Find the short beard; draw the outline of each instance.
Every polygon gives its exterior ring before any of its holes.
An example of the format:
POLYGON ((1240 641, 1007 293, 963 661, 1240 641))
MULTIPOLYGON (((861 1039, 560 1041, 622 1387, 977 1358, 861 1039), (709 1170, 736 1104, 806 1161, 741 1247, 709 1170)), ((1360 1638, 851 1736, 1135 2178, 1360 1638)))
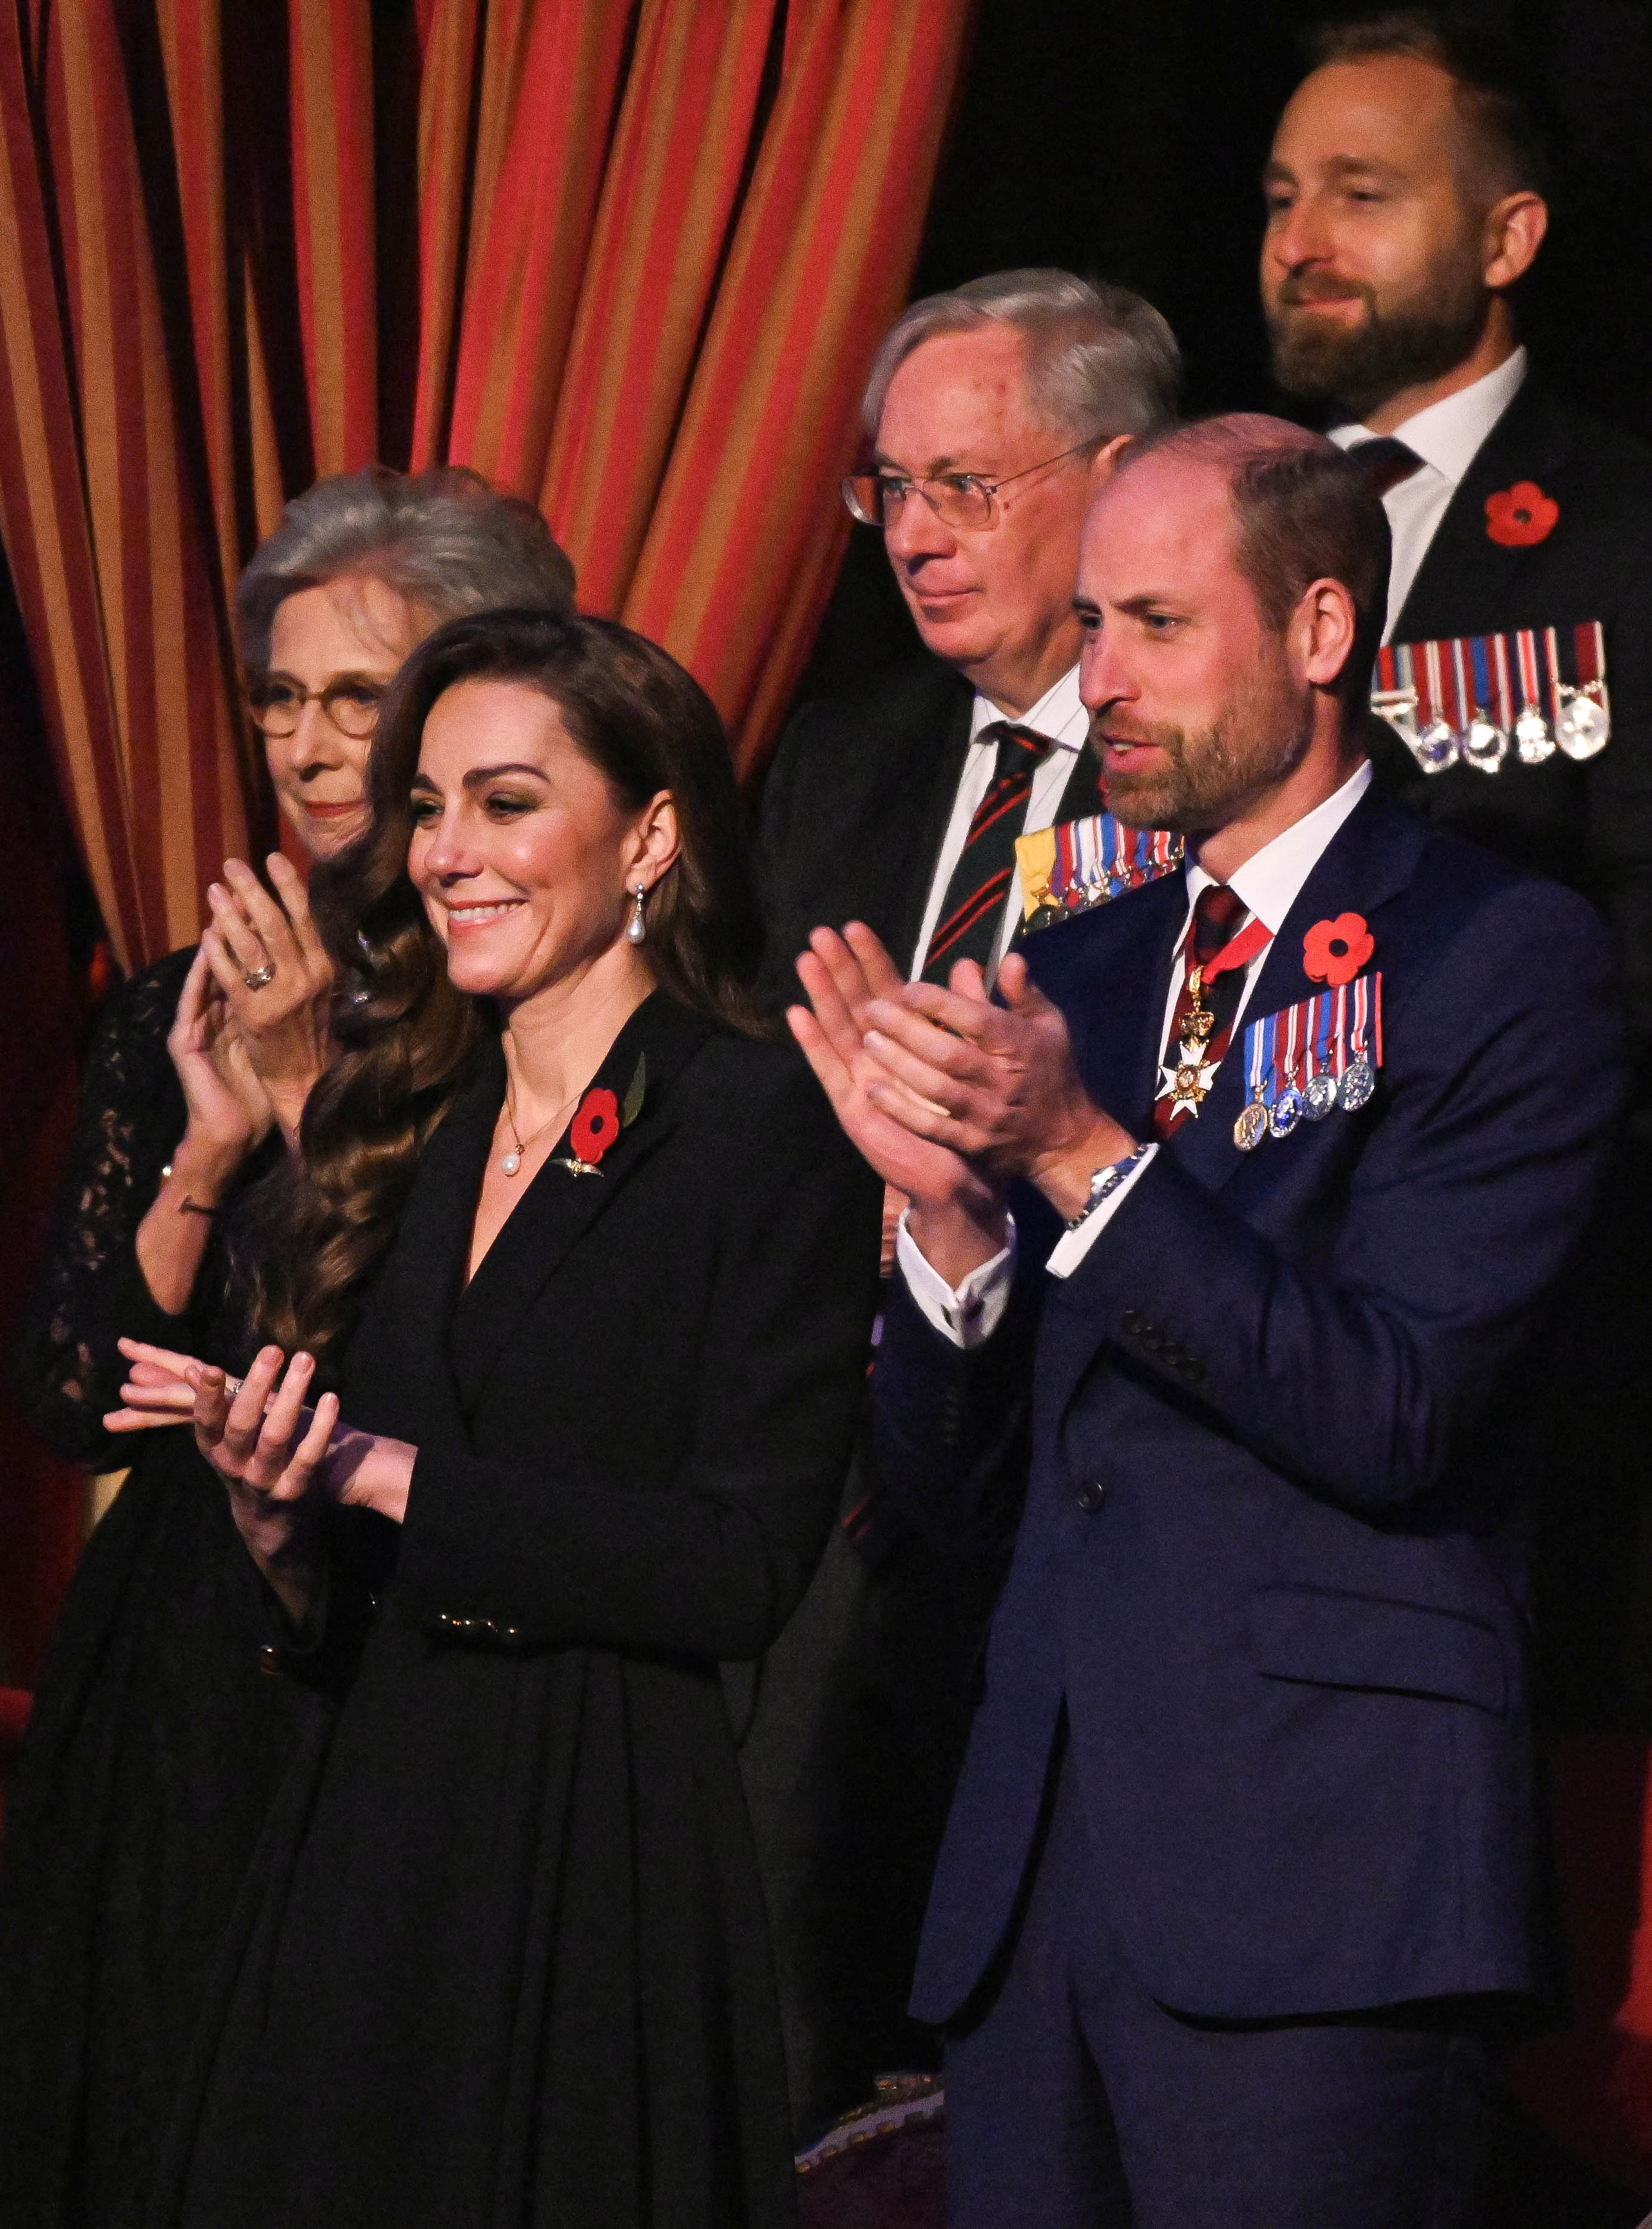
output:
POLYGON ((1311 699, 1288 710, 1277 677, 1258 674, 1212 727, 1195 733, 1167 725, 1143 724, 1140 738, 1161 749, 1169 763, 1161 770, 1127 775, 1103 768, 1108 811, 1125 827, 1203 834, 1225 825, 1300 762, 1310 740, 1313 721, 1311 699))
POLYGON ((1339 330, 1309 316, 1292 316, 1294 305, 1322 298, 1301 281, 1285 280, 1267 308, 1274 379, 1287 392, 1300 397, 1338 401, 1361 418, 1406 388, 1425 384, 1450 371, 1470 354, 1482 331, 1489 302, 1476 267, 1464 257, 1441 257, 1414 299, 1382 310, 1370 285, 1350 281, 1336 281, 1337 293, 1358 295, 1367 313, 1357 327, 1339 330))

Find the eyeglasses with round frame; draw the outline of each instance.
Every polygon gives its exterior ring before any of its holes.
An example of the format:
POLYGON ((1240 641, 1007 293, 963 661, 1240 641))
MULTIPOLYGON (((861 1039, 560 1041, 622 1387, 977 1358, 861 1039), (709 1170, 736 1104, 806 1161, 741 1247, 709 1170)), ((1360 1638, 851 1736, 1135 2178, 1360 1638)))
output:
POLYGON ((340 733, 352 740, 365 740, 375 733, 386 686, 361 675, 337 676, 319 691, 305 691, 284 675, 265 675, 249 681, 246 692, 250 717, 262 735, 282 741, 295 734, 307 703, 318 703, 324 716, 340 733))
POLYGON ((1110 437, 1099 434, 1057 455, 992 482, 972 473, 947 473, 925 478, 881 472, 849 474, 840 483, 846 507, 858 522, 887 530, 904 508, 908 495, 915 490, 942 524, 955 530, 979 530, 995 526, 998 513, 997 491, 1018 480, 1101 445, 1110 437))

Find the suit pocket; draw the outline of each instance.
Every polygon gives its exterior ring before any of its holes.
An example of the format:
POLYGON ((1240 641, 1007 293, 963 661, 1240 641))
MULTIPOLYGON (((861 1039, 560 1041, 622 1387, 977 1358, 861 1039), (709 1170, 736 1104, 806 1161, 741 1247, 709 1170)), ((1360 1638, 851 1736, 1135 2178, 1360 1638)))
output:
POLYGON ((1256 1669, 1266 1678, 1331 1687, 1386 1692, 1456 1700, 1500 1716, 1508 1707, 1508 1677, 1502 1641, 1494 1628, 1470 1616, 1400 1601, 1326 1590, 1283 1586, 1262 1590, 1252 1599, 1251 1629, 1256 1669))

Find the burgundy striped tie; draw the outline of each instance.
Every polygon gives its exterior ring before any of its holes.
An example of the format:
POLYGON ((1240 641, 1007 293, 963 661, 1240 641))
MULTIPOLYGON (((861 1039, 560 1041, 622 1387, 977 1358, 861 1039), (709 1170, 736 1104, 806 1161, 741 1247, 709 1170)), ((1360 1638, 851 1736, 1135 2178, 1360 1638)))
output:
POLYGON ((1015 839, 1022 831, 1034 772, 1051 748, 1051 738, 1000 721, 983 729, 976 742, 994 741, 996 749, 993 777, 972 818, 963 850, 952 872, 921 970, 922 980, 946 984, 953 964, 962 958, 974 959, 985 969, 992 959, 1015 870, 1015 839))

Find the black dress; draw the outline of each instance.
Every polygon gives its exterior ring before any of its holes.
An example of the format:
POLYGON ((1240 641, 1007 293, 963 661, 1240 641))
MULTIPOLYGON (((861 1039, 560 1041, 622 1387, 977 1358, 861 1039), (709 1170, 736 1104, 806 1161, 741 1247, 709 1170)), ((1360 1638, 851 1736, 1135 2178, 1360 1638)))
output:
POLYGON ((780 2229, 793 2215, 791 2142, 766 1926, 719 1664, 761 1653, 799 1598, 827 1538, 858 1407, 875 1284, 879 1188, 847 1148, 812 1078, 791 1047, 740 1040, 655 994, 627 1023, 598 1077, 623 1103, 645 1062, 643 1107, 592 1175, 546 1164, 466 1287, 464 1267, 504 1077, 496 1041, 427 1149, 393 1251, 376 1282, 343 1370, 343 1416, 418 1447, 405 1526, 382 1522, 333 1556, 314 1680, 334 1700, 284 1789, 251 1875, 221 1986, 182 2107, 158 2222, 264 2229, 780 2229))
POLYGON ((82 1556, 48 1651, 0 1840, 0 2222, 7 2229, 135 2229, 147 2207, 153 2159, 233 1902, 311 1699, 258 1669, 266 1616, 261 1590, 228 1516, 222 1487, 182 1429, 113 1440, 100 1427, 125 1371, 114 1342, 123 1333, 176 1348, 230 1356, 238 1343, 223 1312, 222 1247, 215 1231, 189 1313, 170 1317, 153 1302, 136 1260, 136 1234, 186 1123, 186 1106, 164 1044, 192 954, 183 951, 142 973, 111 997, 87 1057, 78 1127, 47 1261, 21 1333, 13 1369, 29 1420, 54 1450, 91 1468, 132 1470, 82 1556))

